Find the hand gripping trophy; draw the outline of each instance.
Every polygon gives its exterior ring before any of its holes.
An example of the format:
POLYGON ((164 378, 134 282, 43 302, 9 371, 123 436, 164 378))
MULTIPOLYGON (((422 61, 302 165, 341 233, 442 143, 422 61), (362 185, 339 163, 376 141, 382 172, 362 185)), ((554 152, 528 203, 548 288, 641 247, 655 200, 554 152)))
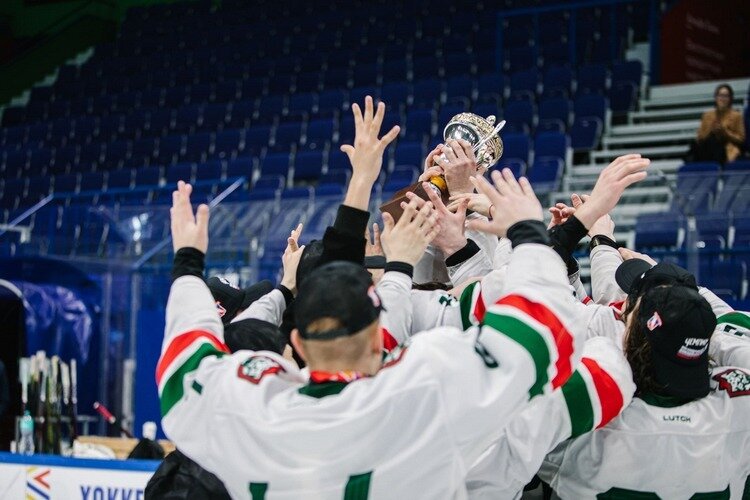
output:
MULTIPOLYGON (((495 125, 495 116, 490 115, 486 119, 472 113, 461 113, 452 117, 443 132, 444 139, 463 139, 472 145, 478 170, 482 169, 486 171, 496 163, 503 154, 503 143, 498 134, 505 124, 504 120, 495 125)), ((380 210, 391 214, 397 222, 403 211, 400 205, 402 201, 407 201, 406 192, 412 192, 424 199, 428 199, 420 181, 398 191, 391 200, 381 205, 380 210)), ((449 194, 446 180, 443 175, 432 177, 428 182, 429 186, 439 194, 447 206, 449 194)), ((445 158, 444 153, 441 158, 445 158)))

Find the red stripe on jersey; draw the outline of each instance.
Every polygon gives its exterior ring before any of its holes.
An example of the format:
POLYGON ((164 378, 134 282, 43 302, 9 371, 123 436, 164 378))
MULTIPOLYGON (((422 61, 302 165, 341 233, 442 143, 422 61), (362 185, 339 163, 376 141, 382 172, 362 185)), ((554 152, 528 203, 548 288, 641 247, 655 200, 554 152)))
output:
POLYGON ((381 329, 383 341, 383 348, 389 352, 393 349, 398 346, 397 340, 390 334, 386 328, 382 327, 381 329))
POLYGON ((212 333, 205 331, 196 330, 184 333, 177 336, 172 340, 162 355, 157 366, 156 375, 157 386, 159 384, 164 373, 177 356, 201 337, 205 338, 218 350, 224 352, 229 353, 228 347, 224 344, 212 333))
POLYGON ((587 295, 582 299, 582 303, 586 305, 587 305, 592 302, 593 299, 589 296, 587 295))
POLYGON ((622 395, 620 389, 615 381, 606 371, 602 369, 596 361, 590 358, 582 358, 582 362, 591 374, 600 401, 602 414, 601 421, 597 428, 604 426, 617 416, 621 410, 624 404, 622 395))
POLYGON ((551 383, 553 388, 558 388, 571 376, 572 372, 571 359, 574 349, 572 335, 551 310, 544 305, 540 303, 533 302, 522 296, 518 295, 509 295, 499 300, 498 304, 514 307, 530 316, 550 329, 558 352, 558 358, 556 362, 556 374, 551 383))
POLYGON ((486 313, 486 307, 482 293, 481 288, 478 294, 477 299, 475 304, 473 313, 478 322, 482 322, 486 313))

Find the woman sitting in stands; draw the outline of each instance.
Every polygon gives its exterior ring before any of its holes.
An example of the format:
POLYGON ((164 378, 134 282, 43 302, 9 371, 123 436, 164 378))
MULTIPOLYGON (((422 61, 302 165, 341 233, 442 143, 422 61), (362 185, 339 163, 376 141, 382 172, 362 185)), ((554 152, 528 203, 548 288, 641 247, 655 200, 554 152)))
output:
POLYGON ((715 100, 715 108, 703 113, 695 144, 691 148, 690 161, 714 161, 722 163, 734 161, 741 153, 745 138, 745 130, 742 115, 739 111, 732 109, 733 99, 733 88, 727 84, 722 84, 717 87, 714 94, 715 100))

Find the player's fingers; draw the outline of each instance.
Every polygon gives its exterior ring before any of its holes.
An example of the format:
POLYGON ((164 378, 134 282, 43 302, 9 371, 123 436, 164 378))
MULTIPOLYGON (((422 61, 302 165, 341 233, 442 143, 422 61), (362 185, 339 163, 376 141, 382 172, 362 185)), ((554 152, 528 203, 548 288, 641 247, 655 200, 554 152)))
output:
POLYGON ((393 217, 388 212, 383 212, 382 215, 384 227, 383 230, 383 237, 387 238, 390 233, 393 229, 395 224, 393 217))
POLYGON ((346 154, 350 161, 351 162, 355 149, 353 146, 349 145, 343 145, 339 147, 341 151, 346 154))
POLYGON ((457 161, 457 157, 455 151, 451 145, 452 141, 447 141, 446 145, 443 149, 443 153, 447 159, 451 162, 457 161))
POLYGON ((444 171, 441 167, 433 166, 424 171, 419 177, 418 181, 422 182, 427 181, 433 177, 443 175, 444 171))
POLYGON ((291 252, 295 252, 299 247, 298 248, 297 242, 293 237, 289 237, 287 240, 287 250, 291 252))
POLYGON ((372 124, 374 116, 373 113, 373 101, 372 97, 368 95, 365 99, 364 124, 368 131, 372 124))
POLYGON ((397 138, 400 132, 400 127, 396 124, 391 130, 380 139, 380 144, 383 149, 388 146, 391 142, 397 138))
POLYGON ((428 203, 423 204, 416 214, 413 221, 416 227, 421 227, 430 216, 433 212, 433 206, 431 202, 426 202, 428 203))
POLYGON ((512 171, 508 168, 502 168, 502 176, 505 181, 508 185, 508 186, 513 192, 520 193, 522 192, 521 188, 512 171))
POLYGON ((354 119, 355 129, 355 133, 360 130, 362 126, 364 121, 362 112, 360 107, 358 103, 353 103, 351 107, 354 119))
POLYGON ((493 233, 493 227, 492 223, 487 220, 483 218, 479 218, 477 219, 473 219, 467 222, 467 229, 468 229, 485 233, 493 233))
POLYGON ((454 153, 457 159, 460 161, 466 160, 467 156, 465 151, 461 145, 457 140, 450 140, 449 142, 454 153))
POLYGON ((459 139, 455 141, 459 144, 467 158, 472 158, 474 153, 473 152, 473 148, 471 144, 467 141, 462 139, 459 139))
POLYGON ((522 192, 525 196, 530 197, 536 197, 533 188, 530 183, 526 177, 521 177, 518 182, 522 192))
POLYGON ((464 199, 459 205, 456 211, 456 215, 458 215, 462 218, 466 218, 466 214, 469 204, 470 200, 468 199, 464 199))
POLYGON ((196 223, 199 229, 199 230, 207 232, 208 228, 209 214, 209 209, 208 205, 204 204, 200 204, 198 207, 196 217, 196 223))
POLYGON ((441 199, 437 194, 434 189, 431 188, 428 183, 424 182, 422 184, 423 189, 427 194, 430 200, 434 206, 439 212, 447 215, 448 211, 441 199))
POLYGON ((469 180, 478 192, 485 195, 490 200, 490 204, 496 205, 500 200, 500 196, 497 190, 490 184, 488 180, 483 177, 471 176, 469 180))
POLYGON ((574 193, 571 196, 571 201, 573 208, 577 208, 583 204, 583 200, 582 199, 578 194, 574 193))
POLYGON ((372 127, 375 132, 379 131, 384 118, 385 110, 385 105, 382 101, 377 104, 375 114, 373 118, 372 127))

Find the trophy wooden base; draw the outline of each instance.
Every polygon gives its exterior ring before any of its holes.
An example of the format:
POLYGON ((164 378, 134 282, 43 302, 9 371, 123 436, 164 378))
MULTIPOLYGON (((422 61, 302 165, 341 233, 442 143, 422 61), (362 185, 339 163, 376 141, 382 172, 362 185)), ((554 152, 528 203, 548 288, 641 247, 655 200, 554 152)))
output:
MULTIPOLYGON (((394 219, 394 221, 398 221, 403 214, 403 210, 401 207, 401 202, 408 203, 409 199, 405 196, 407 192, 412 192, 424 200, 429 200, 429 198, 423 187, 421 182, 417 182, 396 192, 391 200, 383 204, 379 207, 381 212, 388 212, 394 219)), ((449 203, 449 197, 448 193, 441 191, 441 198, 446 207, 449 203)))

